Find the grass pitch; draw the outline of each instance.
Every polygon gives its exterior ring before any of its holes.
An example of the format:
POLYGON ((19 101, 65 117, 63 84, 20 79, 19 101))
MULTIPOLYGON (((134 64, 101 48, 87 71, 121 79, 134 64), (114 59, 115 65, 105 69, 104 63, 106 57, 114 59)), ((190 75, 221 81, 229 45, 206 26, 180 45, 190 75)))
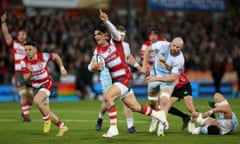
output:
MULTIPOLYGON (((205 135, 192 135, 188 134, 187 129, 181 130, 182 121, 181 118, 175 116, 169 115, 168 119, 170 127, 165 133, 165 137, 158 137, 156 133, 150 134, 148 130, 150 122, 150 117, 144 116, 138 113, 134 113, 135 127, 140 133, 136 135, 128 134, 122 106, 120 102, 116 101, 118 112, 118 126, 120 135, 112 138, 103 138, 102 134, 107 131, 109 124, 108 117, 106 113, 102 131, 95 131, 95 124, 101 102, 99 101, 81 101, 77 102, 51 102, 51 108, 64 122, 70 129, 63 137, 56 137, 58 129, 54 124, 49 134, 43 134, 43 121, 39 112, 35 106, 32 107, 31 112, 31 116, 32 122, 28 123, 23 123, 20 114, 20 106, 18 102, 4 102, 0 103, 0 144, 126 144, 178 144, 236 144, 240 143, 240 128, 238 128, 236 132, 230 135, 221 136, 205 135)), ((194 102, 197 109, 202 112, 209 110, 207 103, 210 99, 196 99, 194 102)), ((233 109, 238 117, 240 119, 240 99, 229 99, 233 109)), ((183 105, 182 101, 175 104, 176 107, 185 112, 187 112, 183 105)), ((138 102, 148 104, 147 101, 142 100, 138 102)))

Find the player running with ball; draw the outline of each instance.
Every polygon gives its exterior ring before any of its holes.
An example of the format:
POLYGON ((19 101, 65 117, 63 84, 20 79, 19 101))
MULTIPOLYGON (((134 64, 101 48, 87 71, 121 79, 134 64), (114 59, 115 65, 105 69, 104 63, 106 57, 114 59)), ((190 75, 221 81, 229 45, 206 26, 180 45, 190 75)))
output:
MULTIPOLYGON (((154 111, 148 106, 144 104, 139 104, 135 97, 132 95, 125 95, 131 90, 132 78, 132 74, 126 62, 124 55, 123 47, 120 34, 115 27, 109 20, 107 14, 100 10, 100 18, 103 22, 104 25, 102 25, 94 31, 94 37, 97 43, 97 46, 93 54, 99 54, 104 58, 105 64, 109 69, 111 76, 113 84, 104 94, 104 101, 106 106, 110 121, 110 127, 107 132, 103 134, 103 137, 112 137, 118 135, 119 133, 117 126, 117 110, 114 101, 116 98, 120 98, 126 106, 130 108, 132 111, 142 113, 142 114, 155 117, 161 121, 165 124, 169 124, 167 123, 165 115, 163 111, 154 111), (110 33, 109 35, 108 30, 110 33)), ((102 63, 97 63, 93 61, 90 64, 89 69, 92 71, 99 71, 103 69, 102 63)))

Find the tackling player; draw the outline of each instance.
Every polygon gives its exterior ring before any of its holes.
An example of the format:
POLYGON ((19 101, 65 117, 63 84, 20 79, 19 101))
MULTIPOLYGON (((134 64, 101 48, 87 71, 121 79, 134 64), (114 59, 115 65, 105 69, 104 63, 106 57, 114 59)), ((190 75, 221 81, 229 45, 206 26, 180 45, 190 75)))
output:
MULTIPOLYGON (((188 99, 192 99, 192 95, 190 94, 192 93, 190 84, 188 85, 188 81, 189 82, 184 72, 181 72, 181 73, 178 79, 180 83, 174 88, 174 93, 173 97, 178 97, 179 99, 186 98, 188 103, 192 105, 184 104, 187 106, 188 110, 192 111, 194 108, 192 102, 191 103, 188 99), (180 91, 186 91, 187 89, 188 93, 186 94, 184 94, 180 91), (185 87, 180 86, 184 83, 186 83, 187 85, 183 86, 185 87), (186 96, 191 96, 191 97, 184 97, 186 96)), ((159 32, 157 28, 153 27, 149 27, 147 30, 148 40, 144 42, 144 43, 141 48, 140 55, 143 61, 143 59, 145 50, 152 44, 161 41, 166 41, 165 37, 159 36, 159 32)), ((187 126, 189 119, 190 121, 190 117, 189 115, 182 112, 176 108, 174 107, 170 107, 169 112, 171 114, 181 117, 183 121, 182 128, 183 131, 187 126)), ((159 94, 156 94, 155 97, 148 97, 149 103, 150 101, 150 106, 154 109, 158 109, 159 107, 158 103, 159 104, 157 96, 159 94)), ((154 61, 155 53, 154 51, 151 51, 148 61, 148 65, 147 70, 151 70, 150 69, 154 61)), ((157 120, 153 118, 150 125, 149 130, 149 132, 154 132, 157 126, 158 122, 157 120)), ((173 100, 170 105, 171 105, 177 101, 175 100, 173 100)))
MULTIPOLYGON (((160 104, 162 111, 163 109, 167 117, 168 111, 168 103, 176 83, 177 79, 184 67, 184 57, 182 51, 183 45, 184 43, 182 38, 178 37, 177 37, 172 40, 172 42, 163 41, 159 41, 152 44, 150 48, 149 46, 145 51, 143 62, 143 70, 146 74, 148 70, 148 62, 150 54, 153 50, 155 53, 154 62, 152 66, 151 67, 150 75, 146 78, 148 83, 148 95, 149 99, 157 101, 160 101, 160 104), (158 96, 160 92, 160 96, 158 98, 158 96)), ((159 128, 157 134, 159 136, 164 136, 164 128, 161 122, 159 124, 159 128)))

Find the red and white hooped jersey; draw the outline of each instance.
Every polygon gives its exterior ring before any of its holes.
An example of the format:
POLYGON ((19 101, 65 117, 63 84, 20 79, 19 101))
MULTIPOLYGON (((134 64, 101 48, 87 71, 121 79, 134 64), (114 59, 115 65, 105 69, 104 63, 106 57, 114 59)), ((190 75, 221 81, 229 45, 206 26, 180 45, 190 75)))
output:
POLYGON ((29 66, 32 67, 32 75, 31 79, 32 83, 32 87, 37 88, 44 84, 49 83, 50 85, 46 84, 48 85, 46 88, 50 89, 52 85, 52 81, 49 74, 48 69, 48 64, 47 66, 48 61, 49 61, 53 60, 53 54, 51 53, 44 53, 38 52, 37 54, 37 58, 36 60, 32 60, 30 61, 26 56, 21 62, 22 70, 23 74, 29 73, 30 72, 28 68, 29 66))
MULTIPOLYGON (((151 47, 151 43, 152 44, 150 40, 146 40, 148 41, 145 41, 143 45, 141 46, 140 55, 142 59, 144 56, 145 51, 150 45, 151 47)), ((151 52, 149 58, 148 62, 151 66, 153 64, 155 56, 155 52, 151 52)), ((157 41, 165 41, 167 40, 163 37, 159 37, 157 41)))
POLYGON ((178 89, 189 83, 189 81, 184 71, 181 71, 180 75, 178 77, 178 83, 175 87, 175 89, 178 89))
POLYGON ((102 56, 104 58, 105 64, 108 68, 111 75, 113 81, 119 81, 125 85, 128 86, 130 81, 131 81, 132 75, 131 71, 128 66, 126 62, 124 52, 123 45, 121 41, 119 41, 111 40, 113 41, 109 43, 109 45, 105 47, 97 46, 94 52, 95 56, 97 54, 102 56))
POLYGON ((10 46, 12 49, 12 53, 14 60, 14 70, 19 72, 20 70, 21 72, 21 65, 20 63, 22 59, 26 56, 25 47, 24 49, 24 44, 16 41, 12 41, 12 44, 11 42, 10 46))

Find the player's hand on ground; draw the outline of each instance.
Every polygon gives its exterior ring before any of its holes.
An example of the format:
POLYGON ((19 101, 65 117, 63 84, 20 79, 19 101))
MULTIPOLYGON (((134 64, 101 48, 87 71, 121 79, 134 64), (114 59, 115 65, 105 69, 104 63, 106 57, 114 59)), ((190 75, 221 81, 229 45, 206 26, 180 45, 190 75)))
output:
POLYGON ((99 8, 99 13, 100 15, 99 16, 102 21, 105 22, 109 20, 108 15, 100 9, 99 8))

